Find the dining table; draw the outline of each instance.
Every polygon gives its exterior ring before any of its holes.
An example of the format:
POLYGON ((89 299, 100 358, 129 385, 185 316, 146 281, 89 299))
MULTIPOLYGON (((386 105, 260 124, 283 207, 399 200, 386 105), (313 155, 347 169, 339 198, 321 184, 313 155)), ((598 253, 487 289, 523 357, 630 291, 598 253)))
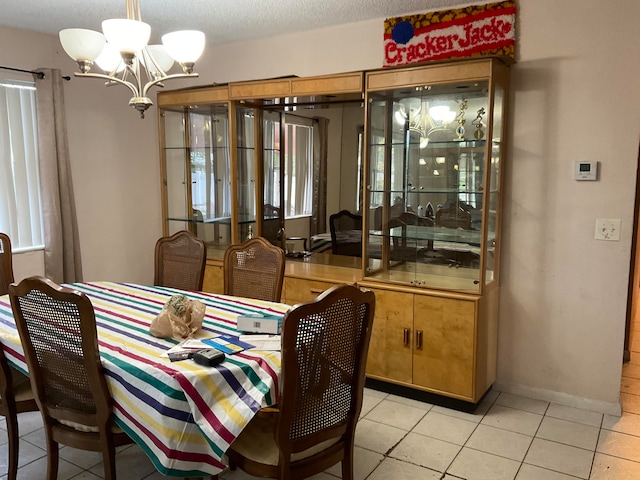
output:
MULTIPOLYGON (((237 339, 241 334, 236 325, 237 316, 247 314, 284 315, 290 307, 284 304, 203 292, 190 292, 165 287, 113 282, 82 282, 62 285, 86 294, 94 307, 101 360, 113 402, 114 421, 143 449, 159 472, 169 477, 194 477, 214 475, 225 469, 224 453, 258 411, 277 402, 281 356, 279 351, 249 348, 227 355, 223 362, 215 366, 203 366, 190 359, 171 361, 167 355, 167 350, 179 344, 179 339, 154 337, 149 332, 151 323, 172 296, 179 295, 202 302, 206 308, 202 326, 194 335, 195 339, 226 338, 237 339)), ((15 323, 8 295, 0 296, 0 341, 10 364, 28 375, 23 349, 15 323)))

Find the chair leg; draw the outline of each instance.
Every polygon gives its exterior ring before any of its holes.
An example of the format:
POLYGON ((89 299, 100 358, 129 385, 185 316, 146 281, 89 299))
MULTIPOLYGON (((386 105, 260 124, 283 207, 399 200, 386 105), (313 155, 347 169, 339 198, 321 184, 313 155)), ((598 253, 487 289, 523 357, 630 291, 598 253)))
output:
POLYGON ((115 446, 111 440, 106 440, 103 444, 102 451, 103 455, 104 471, 105 474, 104 479, 107 480, 116 480, 116 462, 115 455, 116 457, 115 446))
POLYGON ((58 443, 54 441, 51 437, 51 431, 46 431, 47 461, 47 480, 57 480, 58 471, 59 455, 59 447, 58 443))
POLYGON ((17 476, 19 452, 19 436, 17 415, 14 408, 13 412, 9 411, 5 417, 7 426, 8 440, 8 450, 9 454, 8 463, 8 480, 16 480, 17 476))
POLYGON ((344 453, 344 457, 342 460, 342 480, 353 480, 354 476, 353 471, 354 464, 353 451, 353 447, 347 447, 344 453))

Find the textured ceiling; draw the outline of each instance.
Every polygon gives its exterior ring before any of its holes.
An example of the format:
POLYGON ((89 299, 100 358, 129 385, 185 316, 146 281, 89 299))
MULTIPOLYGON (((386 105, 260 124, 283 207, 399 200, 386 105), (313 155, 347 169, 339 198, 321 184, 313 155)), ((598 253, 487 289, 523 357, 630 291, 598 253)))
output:
MULTIPOLYGON (((321 1, 301 0, 140 0, 140 5, 142 20, 150 24, 152 29, 152 42, 158 42, 162 34, 181 29, 193 29, 205 31, 208 44, 219 44, 270 37, 279 34, 295 32, 379 18, 384 18, 445 9, 462 5, 487 2, 462 2, 454 0, 325 0, 321 1)), ((108 18, 126 18, 125 0, 0 0, 0 26, 7 26, 54 34, 64 28, 74 27, 101 30, 101 21, 108 18)))

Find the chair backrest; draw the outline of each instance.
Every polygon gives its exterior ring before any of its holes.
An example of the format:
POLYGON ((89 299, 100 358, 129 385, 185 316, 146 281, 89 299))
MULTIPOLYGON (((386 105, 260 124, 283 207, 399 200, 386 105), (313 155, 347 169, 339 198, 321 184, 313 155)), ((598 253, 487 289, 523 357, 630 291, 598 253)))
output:
POLYGON ((419 216, 417 214, 410 212, 402 212, 397 218, 406 225, 430 226, 434 226, 434 221, 431 217, 419 216))
POLYGON ((340 255, 358 256, 362 256, 362 215, 352 213, 347 210, 342 210, 337 213, 330 215, 329 221, 332 244, 332 253, 340 255))
POLYGON ((9 236, 3 233, 0 233, 0 295, 8 294, 9 286, 14 280, 12 265, 12 255, 11 242, 9 236))
POLYGON ((471 229, 471 213, 465 210, 456 204, 453 204, 449 206, 438 210, 435 215, 435 225, 443 227, 452 228, 471 229))
POLYGON ((285 254, 282 249, 272 244, 263 237, 255 237, 240 244, 231 245, 226 249, 224 259, 224 294, 276 302, 280 301, 284 277, 285 259, 285 254))
POLYGON ((280 412, 276 436, 279 447, 285 456, 302 451, 327 440, 337 438, 339 443, 352 441, 357 421, 361 410, 366 361, 375 309, 375 297, 372 291, 362 291, 353 285, 340 285, 327 290, 314 301, 298 305, 288 312, 283 322, 282 341, 282 386, 279 404, 280 412))
POLYGON ((155 247, 155 264, 154 285, 174 288, 191 291, 201 291, 203 283, 206 260, 206 246, 203 240, 199 239, 191 233, 183 230, 168 237, 163 237, 158 240, 155 247))
POLYGON ((281 224, 280 215, 280 208, 266 203, 263 208, 263 219, 261 235, 274 245, 278 246, 282 243, 279 237, 281 224))
POLYGON ((31 277, 10 286, 10 299, 16 324, 21 340, 35 398, 44 417, 58 424, 67 422, 96 428, 102 434, 110 431, 111 425, 112 402, 103 371, 98 349, 97 332, 93 307, 88 297, 80 292, 62 287, 43 277, 31 277))

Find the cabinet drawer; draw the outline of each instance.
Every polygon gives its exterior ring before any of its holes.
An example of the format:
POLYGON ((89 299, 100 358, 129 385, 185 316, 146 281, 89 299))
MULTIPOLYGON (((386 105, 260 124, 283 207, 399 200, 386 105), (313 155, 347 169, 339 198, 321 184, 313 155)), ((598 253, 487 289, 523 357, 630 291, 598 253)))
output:
POLYGON ((285 296, 283 301, 288 304, 293 305, 297 303, 307 302, 314 299, 323 292, 334 285, 333 283, 321 281, 306 280, 294 278, 285 277, 284 284, 284 288, 285 296))

